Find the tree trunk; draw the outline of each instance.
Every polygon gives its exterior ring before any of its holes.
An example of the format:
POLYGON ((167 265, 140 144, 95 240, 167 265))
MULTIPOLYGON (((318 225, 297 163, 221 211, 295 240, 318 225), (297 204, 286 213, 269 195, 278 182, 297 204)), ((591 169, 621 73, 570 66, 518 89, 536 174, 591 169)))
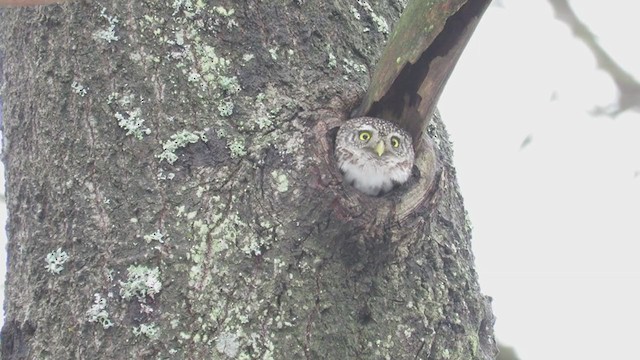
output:
POLYGON ((351 1, 229 1, 212 6, 196 0, 131 2, 71 1, 62 5, 2 10, 0 28, 4 65, 4 157, 7 173, 9 253, 2 347, 2 359, 462 359, 489 359, 495 356, 490 300, 480 293, 471 250, 470 232, 451 161, 451 146, 440 119, 434 120, 411 183, 379 198, 368 197, 343 184, 333 161, 332 143, 336 128, 358 104, 386 38, 386 27, 398 19, 404 1, 355 2, 351 1))

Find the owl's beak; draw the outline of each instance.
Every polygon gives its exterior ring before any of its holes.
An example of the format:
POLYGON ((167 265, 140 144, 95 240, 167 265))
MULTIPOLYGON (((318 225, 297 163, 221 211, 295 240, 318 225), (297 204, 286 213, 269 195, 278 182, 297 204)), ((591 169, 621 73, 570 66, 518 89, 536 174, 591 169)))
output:
POLYGON ((374 149, 376 153, 377 153, 379 157, 383 155, 385 148, 384 143, 383 141, 379 141, 376 145, 374 149))

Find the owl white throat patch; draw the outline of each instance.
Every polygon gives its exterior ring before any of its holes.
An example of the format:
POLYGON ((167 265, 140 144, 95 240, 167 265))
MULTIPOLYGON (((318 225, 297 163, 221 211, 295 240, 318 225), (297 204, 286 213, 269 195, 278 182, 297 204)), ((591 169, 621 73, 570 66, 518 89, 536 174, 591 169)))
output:
POLYGON ((338 166, 343 173, 344 181, 367 195, 378 196, 390 191, 394 186, 403 184, 410 178, 414 162, 414 152, 411 135, 394 124, 385 120, 369 117, 359 117, 347 121, 339 129, 336 137, 335 152, 338 166))

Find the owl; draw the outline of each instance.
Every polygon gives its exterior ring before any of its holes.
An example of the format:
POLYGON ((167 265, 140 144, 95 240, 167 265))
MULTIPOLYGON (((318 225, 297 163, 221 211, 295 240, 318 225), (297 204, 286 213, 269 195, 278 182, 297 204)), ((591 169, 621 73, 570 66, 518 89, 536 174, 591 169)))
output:
POLYGON ((405 183, 410 177, 414 161, 414 152, 411 136, 405 131, 399 128, 394 124, 385 120, 369 117, 358 117, 345 122, 340 128, 336 136, 335 153, 338 166, 343 173, 344 181, 350 184, 363 193, 373 196, 381 195, 391 190, 394 186, 405 183))

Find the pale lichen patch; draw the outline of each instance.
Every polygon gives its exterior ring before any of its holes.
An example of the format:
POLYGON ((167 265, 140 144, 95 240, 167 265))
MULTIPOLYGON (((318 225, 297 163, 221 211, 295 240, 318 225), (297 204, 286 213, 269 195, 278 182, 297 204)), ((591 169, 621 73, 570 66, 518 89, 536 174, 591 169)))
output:
POLYGON ((240 138, 233 138, 228 141, 228 146, 232 158, 237 158, 245 156, 247 153, 244 140, 240 138))
POLYGON ((152 298, 162 290, 162 284, 160 278, 159 267, 151 268, 140 265, 132 265, 127 269, 128 273, 126 282, 120 281, 120 294, 124 299, 129 300, 135 296, 139 302, 144 303, 147 296, 152 298))
POLYGON ((278 60, 278 47, 276 47, 268 49, 268 51, 270 55, 273 60, 278 60))
POLYGON ((359 64, 353 60, 347 58, 343 58, 343 70, 345 74, 344 78, 348 80, 349 76, 355 73, 367 73, 367 68, 364 64, 359 64))
POLYGON ((164 160, 171 164, 173 164, 178 158, 176 151, 177 150, 186 146, 200 141, 207 142, 206 129, 202 131, 191 131, 183 130, 170 136, 170 139, 163 143, 163 152, 155 156, 160 159, 160 161, 164 160))
POLYGON ((279 192, 284 192, 288 191, 289 187, 289 185, 288 180, 286 175, 280 171, 276 170, 271 171, 271 175, 274 180, 276 186, 276 190, 279 192))
POLYGON ((234 104, 233 102, 226 100, 224 100, 219 103, 217 108, 221 117, 228 117, 232 115, 233 114, 234 104))
POLYGON ((123 113, 117 112, 113 115, 118 121, 118 125, 126 131, 126 135, 133 135, 136 139, 142 140, 144 135, 149 135, 151 132, 151 130, 143 125, 145 121, 141 116, 141 108, 136 108, 130 111, 126 111, 123 113))
POLYGON ((159 230, 156 230, 156 231, 150 234, 144 235, 143 238, 146 242, 148 244, 152 242, 153 241, 157 241, 160 243, 164 243, 164 239, 165 235, 159 230))
POLYGON ((76 81, 73 81, 71 85, 72 91, 82 97, 86 96, 87 92, 86 88, 81 84, 76 81))
POLYGON ((93 295, 95 296, 94 303, 88 311, 85 314, 87 321, 92 322, 98 322, 102 325, 104 329, 108 329, 114 325, 112 321, 109 318, 109 314, 106 309, 107 305, 106 299, 101 296, 101 295, 97 293, 93 295))
POLYGON ((237 335, 232 333, 225 332, 220 334, 216 340, 216 350, 220 353, 232 358, 236 357, 238 353, 240 345, 237 335))
POLYGON ((58 275, 64 268, 63 266, 70 258, 68 254, 60 248, 48 254, 45 259, 46 263, 45 268, 48 272, 58 275))
POLYGON ((250 53, 247 53, 242 56, 242 60, 246 63, 254 59, 255 57, 255 55, 250 53))
MULTIPOLYGON (((357 2, 367 13, 376 27, 377 31, 385 35, 389 34, 389 26, 385 19, 375 13, 371 5, 365 0, 357 0, 357 2)), ((368 28, 365 28, 365 32, 368 31, 368 28)), ((352 13, 354 11, 352 6, 352 13)))
POLYGON ((110 16, 106 14, 106 8, 103 7, 100 14, 101 17, 107 20, 108 24, 108 28, 95 31, 92 35, 94 40, 100 40, 105 41, 108 43, 119 40, 119 37, 115 35, 115 30, 116 24, 120 21, 114 16, 110 16))
POLYGON ((159 328, 155 324, 151 323, 153 324, 142 324, 138 326, 133 327, 132 331, 135 336, 138 336, 143 335, 152 340, 156 340, 159 338, 160 334, 159 328))
POLYGON ((329 52, 328 55, 328 64, 329 68, 334 69, 337 67, 337 63, 336 56, 332 53, 334 52, 329 52))

